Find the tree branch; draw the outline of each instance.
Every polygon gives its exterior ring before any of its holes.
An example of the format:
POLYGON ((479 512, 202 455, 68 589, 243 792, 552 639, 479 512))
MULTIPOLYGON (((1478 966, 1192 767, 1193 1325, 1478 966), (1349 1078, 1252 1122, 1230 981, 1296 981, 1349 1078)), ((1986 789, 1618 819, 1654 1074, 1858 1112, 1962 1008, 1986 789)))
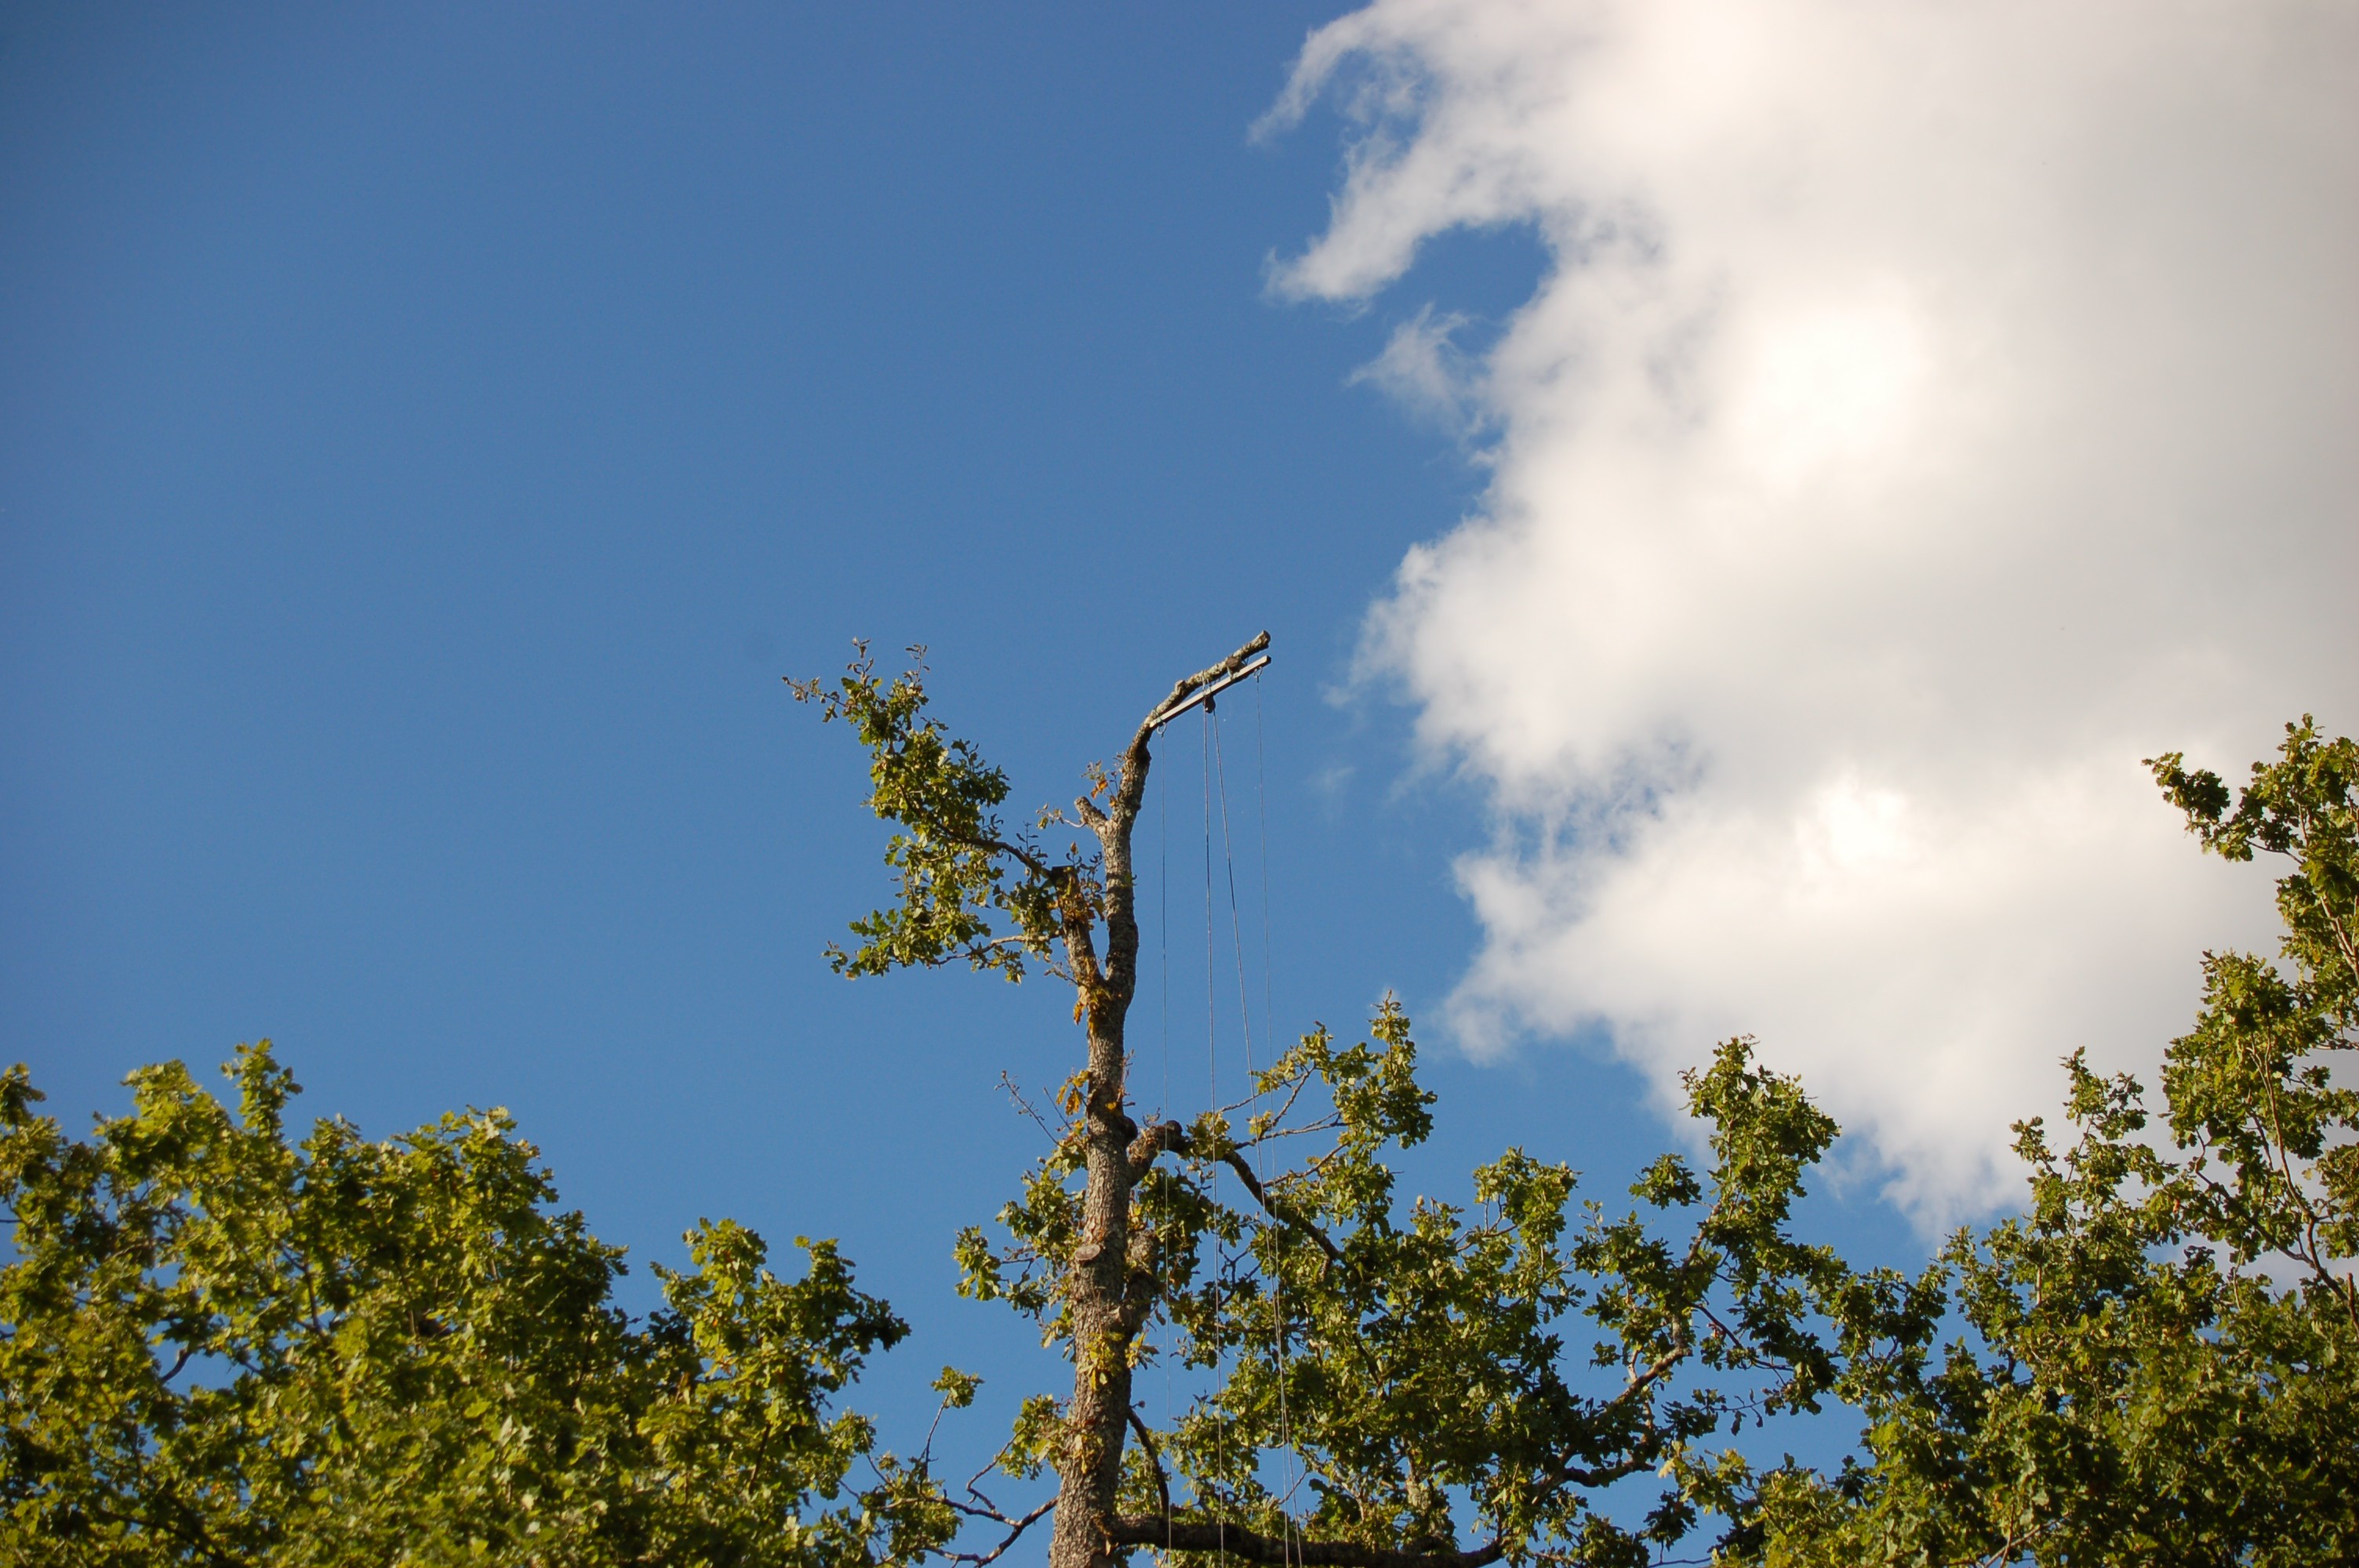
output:
POLYGON ((1261 1207, 1282 1225, 1302 1231, 1317 1243, 1331 1262, 1340 1267, 1343 1262, 1343 1254, 1333 1242, 1317 1227, 1281 1207, 1266 1192, 1240 1152, 1231 1150, 1223 1154, 1223 1162, 1235 1172, 1248 1191, 1261 1207))
POLYGON ((1148 1516, 1120 1516, 1106 1522, 1106 1537, 1114 1546, 1165 1547, 1180 1552, 1222 1552, 1249 1562, 1307 1568, 1482 1568, 1505 1557, 1505 1543, 1497 1540, 1473 1551, 1437 1550, 1419 1552, 1374 1547, 1355 1542, 1303 1541, 1270 1537, 1236 1524, 1166 1521, 1148 1516))
MULTIPOLYGON (((952 848, 984 855, 1006 857, 1017 862, 1034 876, 1053 883, 1073 869, 1046 860, 1021 844, 986 834, 972 835, 943 830, 939 824, 927 824, 924 830, 934 835, 938 841, 952 848)), ((917 826, 906 818, 895 817, 906 827, 917 826)))
POLYGON ((942 1553, 948 1560, 976 1564, 977 1568, 995 1561, 1013 1546, 1030 1527, 1053 1510, 1057 1500, 1053 1497, 1019 1519, 1011 1519, 994 1510, 986 1513, 952 1501, 951 1507, 974 1516, 993 1519, 1011 1526, 1009 1533, 995 1546, 987 1552, 980 1553, 950 1552, 942 1553))
MULTIPOLYGON (((1220 1157, 1238 1176, 1258 1206, 1281 1225, 1302 1232, 1315 1241, 1331 1262, 1341 1267, 1344 1260, 1340 1249, 1318 1227, 1290 1212, 1269 1195, 1241 1153, 1232 1148, 1220 1157)), ((1182 1125, 1174 1119, 1147 1128, 1129 1144, 1127 1153, 1133 1184, 1143 1178, 1159 1154, 1167 1151, 1186 1154, 1195 1153, 1192 1139, 1182 1125)))
POLYGON ((1155 730, 1170 710, 1200 688, 1232 675, 1269 645, 1269 634, 1264 631, 1223 661, 1176 682, 1170 693, 1142 720, 1124 754, 1118 784, 1109 804, 1113 819, 1119 824, 1134 820, 1142 804, 1147 780, 1149 748, 1155 730))
POLYGON ((1153 1467, 1161 1503, 1163 1519, 1168 1528, 1171 1520, 1172 1508, 1168 1476, 1160 1459, 1159 1451, 1151 1432, 1143 1422, 1134 1406, 1126 1411, 1130 1426, 1139 1438, 1142 1447, 1153 1467))
POLYGON ((1182 1124, 1174 1119, 1147 1127, 1128 1146, 1127 1158, 1132 1183, 1134 1186, 1146 1175, 1159 1154, 1167 1151, 1185 1152, 1188 1145, 1188 1136, 1182 1124))
POLYGON ((1152 710, 1142 725, 1142 735, 1150 730, 1172 709, 1199 689, 1234 674, 1269 645, 1270 635, 1265 631, 1219 663, 1176 683, 1170 694, 1152 710))

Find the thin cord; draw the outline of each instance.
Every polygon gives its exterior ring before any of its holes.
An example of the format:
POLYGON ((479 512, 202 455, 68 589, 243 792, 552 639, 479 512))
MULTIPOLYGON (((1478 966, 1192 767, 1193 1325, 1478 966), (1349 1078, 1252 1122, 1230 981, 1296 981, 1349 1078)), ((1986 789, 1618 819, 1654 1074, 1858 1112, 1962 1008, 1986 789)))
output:
MULTIPOLYGON (((1158 941, 1159 1031, 1161 1041, 1161 1103, 1166 1119, 1171 1114, 1170 1064, 1169 925, 1169 807, 1167 790, 1157 792, 1157 816, 1158 827, 1158 941)), ((1174 1421, 1172 1355, 1175 1326, 1167 1305, 1162 1326, 1162 1358, 1165 1374, 1164 1420, 1168 1427, 1174 1421)), ((1168 1291, 1170 1271, 1169 1208, 1167 1204, 1158 1260, 1168 1291)), ((1169 1505, 1169 1481, 1163 1487, 1166 1541, 1158 1561, 1168 1563, 1172 1551, 1173 1524, 1169 1505)))
MULTIPOLYGON (((1293 1447, 1286 1385, 1286 1345, 1283 1300, 1283 1227, 1272 1226, 1273 1368, 1277 1381, 1282 1448, 1280 1507, 1284 1536, 1290 1541, 1296 1530, 1285 1502, 1293 1490, 1293 1447)), ((1253 1071, 1246 967, 1242 949, 1242 924, 1234 869, 1234 836, 1229 812, 1221 724, 1215 716, 1211 726, 1215 773, 1219 782, 1224 867, 1231 907, 1233 944, 1240 1000, 1241 1024, 1248 1075, 1253 1071)), ((1256 747, 1256 787, 1261 818, 1266 983, 1268 979, 1268 962, 1266 794, 1261 784, 1259 726, 1257 722, 1256 747)), ((1266 1174, 1261 1149, 1253 1151, 1257 1180, 1266 1174)))
MULTIPOLYGON (((1213 701, 1209 696, 1201 706, 1202 720, 1203 846, 1206 974, 1207 979, 1208 1079, 1211 1109, 1217 1111, 1221 1103, 1217 1087, 1216 1006, 1212 864, 1212 747, 1213 701)), ((1225 1468, 1225 1399, 1222 1400, 1216 1422, 1216 1478, 1225 1468)), ((1215 1208, 1218 1203, 1219 1163, 1215 1162, 1209 1166, 1208 1195, 1215 1208)), ((1216 1515, 1216 1541, 1220 1550, 1225 1551, 1225 1519, 1223 1513, 1216 1515)))
POLYGON ((1208 1085, 1212 1108, 1218 1108, 1214 961, 1212 849, 1211 700, 1202 706, 1201 758, 1203 794, 1203 853, 1208 1061, 1208 1085))
MULTIPOLYGON (((1212 1108, 1218 1109, 1216 996, 1212 872, 1212 704, 1209 697, 1202 706, 1203 850, 1208 1061, 1208 1087, 1212 1108)), ((1213 1166, 1213 1180, 1217 1183, 1217 1165, 1213 1166)))
POLYGON ((1219 782, 1223 852, 1232 918, 1233 942, 1240 1000, 1241 1026, 1248 1080, 1247 1092, 1251 1094, 1252 1052, 1245 963, 1242 952, 1241 919, 1234 871, 1234 840, 1230 824, 1220 725, 1216 717, 1212 722, 1212 737, 1215 771, 1219 782))
POLYGON ((1270 886, 1265 773, 1265 750, 1260 674, 1254 676, 1256 705, 1256 775, 1258 828, 1265 973, 1265 1031, 1275 1030, 1274 983, 1269 890, 1270 886))
POLYGON ((1171 1107, 1169 945, 1169 808, 1166 792, 1157 793, 1157 815, 1158 828, 1158 979, 1159 982, 1158 1018, 1161 1050, 1161 1104, 1165 1117, 1169 1117, 1171 1107))
MULTIPOLYGON (((1265 733, 1261 676, 1256 672, 1254 682, 1256 707, 1256 781, 1261 883, 1265 973, 1265 1029, 1274 1031, 1274 969, 1270 913, 1265 733)), ((1283 1270, 1282 1265, 1274 1273, 1273 1294, 1280 1434, 1287 1456, 1280 1469, 1287 1485, 1283 1498, 1290 1498, 1308 1467, 1301 1465, 1291 1430, 1287 1372, 1287 1321, 1283 1294, 1283 1270)), ((1290 1535, 1296 1527, 1283 1501, 1280 1511, 1290 1535)))

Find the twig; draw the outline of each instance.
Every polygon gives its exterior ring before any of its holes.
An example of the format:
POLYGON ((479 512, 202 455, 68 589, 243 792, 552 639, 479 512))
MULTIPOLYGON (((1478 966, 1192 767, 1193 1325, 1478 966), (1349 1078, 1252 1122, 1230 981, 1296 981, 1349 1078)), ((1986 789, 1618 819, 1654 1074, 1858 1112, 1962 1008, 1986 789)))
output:
POLYGON ((1054 1509, 1057 1500, 1052 1498, 1019 1519, 1010 1519, 1007 1516, 966 1509, 955 1503, 951 1506, 981 1517, 992 1518, 1011 1526, 1009 1532, 998 1544, 986 1552, 975 1553, 951 1552, 942 1553, 948 1560, 976 1564, 977 1568, 995 1561, 1013 1546, 1030 1527, 1054 1509))
POLYGON ((1160 1498, 1162 1516, 1168 1530, 1171 1521, 1172 1509, 1169 1481, 1152 1433, 1145 1424, 1134 1406, 1126 1411, 1129 1424, 1139 1438, 1143 1448, 1153 1467, 1160 1498))

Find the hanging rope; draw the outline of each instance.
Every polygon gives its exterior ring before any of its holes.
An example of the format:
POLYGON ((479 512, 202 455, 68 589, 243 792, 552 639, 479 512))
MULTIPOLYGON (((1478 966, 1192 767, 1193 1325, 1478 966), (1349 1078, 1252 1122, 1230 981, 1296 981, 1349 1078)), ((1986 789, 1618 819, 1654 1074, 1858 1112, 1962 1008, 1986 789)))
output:
MULTIPOLYGON (((1169 804, 1167 792, 1158 792, 1157 811, 1158 839, 1158 1015, 1161 1063, 1160 1112, 1168 1118, 1171 1103, 1169 931, 1169 804)), ((1164 1422, 1169 1427, 1174 1421, 1172 1357, 1174 1326, 1168 1307, 1162 1324, 1160 1357, 1164 1370, 1164 1422)), ((1166 1204, 1158 1242, 1158 1268, 1169 1278, 1171 1206, 1166 1204)), ((1173 1547, 1173 1529, 1168 1484, 1159 1487, 1166 1540, 1158 1560, 1168 1565, 1173 1547)))
MULTIPOLYGON (((1228 901, 1244 1064, 1247 1077, 1245 1105, 1252 1101, 1253 1047, 1248 970, 1243 952, 1242 915, 1234 869, 1234 837, 1226 783, 1223 731, 1215 703, 1209 692, 1201 703, 1200 761, 1202 808, 1208 1095, 1212 1109, 1220 1110, 1215 892, 1212 866, 1213 795, 1218 795, 1223 881, 1228 901)), ((1272 1228, 1273 1359, 1277 1371, 1282 1487, 1278 1501, 1288 1558, 1299 1537, 1289 1506, 1299 1485, 1287 1387, 1282 1229, 1272 1228)), ((1169 803, 1158 800, 1158 1002, 1163 1112, 1169 1114, 1170 1099, 1169 803)), ((1256 668, 1256 790, 1265 979, 1265 1023, 1274 1015, 1264 726, 1259 676, 1256 668)), ((1174 1400, 1170 1336, 1176 1327, 1166 1315, 1164 1419, 1172 1420, 1174 1400)), ((1223 1399, 1215 1410, 1215 1476, 1224 1474, 1227 1414, 1223 1399)), ((1206 1169, 1207 1199, 1217 1206, 1221 1162, 1213 1161, 1206 1169)), ((1168 1487, 1164 1490, 1165 1562, 1175 1547, 1168 1487)), ((1225 1551, 1225 1510, 1214 1519, 1219 1548, 1225 1551)), ((1233 1285, 1237 1258, 1223 1257, 1223 1271, 1233 1285)), ((1262 1151, 1252 1151, 1256 1183, 1264 1175, 1262 1151)), ((1162 1248, 1168 1259, 1169 1226, 1160 1226, 1162 1248)))
POLYGON ((1158 1025, 1161 1076, 1160 1110, 1168 1118, 1171 1102, 1169 940, 1169 808, 1167 792, 1158 792, 1156 801, 1158 840, 1158 1025))
MULTIPOLYGON (((1203 852, 1208 1087, 1211 1107, 1217 1108, 1220 1103, 1217 1083, 1217 1041, 1213 892, 1212 861, 1212 706, 1209 700, 1202 707, 1203 852)), ((1212 1181, 1218 1184, 1218 1165, 1213 1166, 1212 1181)))
MULTIPOLYGON (((1209 696, 1202 705, 1201 755, 1203 798, 1203 847, 1209 1108, 1216 1111, 1221 1104, 1217 1084, 1217 1036, 1212 857, 1212 756, 1214 705, 1209 696)), ((1225 1438, 1227 1426, 1224 1400, 1218 1408, 1215 1427, 1215 1476, 1225 1470, 1225 1438)), ((1216 1161, 1210 1167, 1208 1188, 1210 1201, 1217 1207, 1220 1166, 1216 1161)), ((1226 1550, 1224 1509, 1216 1519, 1216 1541, 1221 1551, 1226 1550)))
POLYGON ((1233 943, 1237 978, 1245 1064, 1248 1077, 1247 1092, 1250 1096, 1253 1053, 1245 965, 1242 950, 1241 923, 1234 865, 1234 840, 1231 827, 1219 721, 1216 715, 1211 721, 1215 771, 1219 787, 1223 850, 1232 925, 1233 943))
MULTIPOLYGON (((1226 781, 1223 730, 1213 699, 1206 696, 1200 734, 1205 946, 1207 1085, 1212 1109, 1220 1109, 1215 892, 1212 866, 1214 796, 1218 796, 1223 868, 1230 916, 1247 1103, 1251 1102, 1254 1066, 1248 969, 1243 952, 1242 915, 1234 870, 1234 840, 1226 781)), ((1281 1480, 1277 1500, 1287 1558, 1298 1556, 1299 1536, 1290 1505, 1309 1470, 1301 1462, 1291 1427, 1288 1390, 1282 1227, 1270 1228, 1273 1364, 1277 1373, 1281 1480)), ((1255 777, 1265 988, 1265 1027, 1274 1016, 1274 969, 1270 912, 1265 727, 1259 674, 1256 671, 1255 777)), ((1170 1106, 1169 991, 1169 806, 1159 802, 1158 973, 1164 1107, 1170 1106)), ((1215 1475, 1225 1474, 1226 1411, 1224 1399, 1215 1408, 1215 1475)), ((1171 1420, 1174 1395, 1166 1319, 1165 1417, 1171 1420)), ((1206 1171, 1208 1200, 1217 1206, 1221 1162, 1214 1161, 1206 1171)), ((1166 1490, 1164 1560, 1173 1549, 1173 1530, 1166 1490)), ((1225 1550, 1225 1509, 1214 1519, 1218 1548, 1225 1550)), ((1252 1151, 1256 1182, 1264 1176, 1262 1151, 1252 1151)), ((1223 1271, 1233 1279, 1237 1259, 1223 1258, 1223 1271)))
MULTIPOLYGON (((1287 1320, 1282 1259, 1273 1276, 1274 1332, 1281 1444, 1286 1457, 1281 1461, 1281 1478, 1287 1483, 1279 1503, 1286 1536, 1298 1546, 1300 1539, 1289 1506, 1307 1474, 1291 1430, 1288 1391, 1287 1320)), ((1255 773, 1261 891, 1261 920, 1264 951, 1266 1029, 1275 1028, 1273 939, 1271 933, 1263 700, 1259 673, 1254 678, 1256 733, 1255 773)), ((1280 1229, 1277 1238, 1282 1247, 1285 1233, 1280 1229)))
MULTIPOLYGON (((1272 1231, 1272 1352, 1278 1393, 1281 1485, 1278 1496, 1282 1538, 1290 1547, 1297 1534, 1289 1503, 1299 1483, 1295 1469, 1298 1459, 1290 1426, 1283 1285, 1285 1229, 1274 1226, 1272 1231)), ((1225 880, 1228 892, 1248 1099, 1252 1093, 1253 1059, 1247 971, 1242 946, 1242 920, 1234 867, 1234 836, 1226 783, 1222 724, 1210 701, 1206 702, 1214 777, 1218 786, 1225 880)), ((1263 776, 1259 692, 1259 677, 1256 674, 1256 794, 1262 879, 1266 995, 1265 1028, 1272 1016, 1266 1004, 1275 996, 1269 961, 1266 785, 1263 776)), ((1257 1183, 1267 1176, 1261 1151, 1256 1146, 1252 1155, 1257 1183)))
POLYGON ((1265 974, 1265 1027, 1275 1028, 1274 975, 1270 915, 1268 843, 1264 756, 1265 752, 1261 676, 1256 672, 1253 681, 1256 704, 1256 782, 1261 888, 1261 909, 1265 974))

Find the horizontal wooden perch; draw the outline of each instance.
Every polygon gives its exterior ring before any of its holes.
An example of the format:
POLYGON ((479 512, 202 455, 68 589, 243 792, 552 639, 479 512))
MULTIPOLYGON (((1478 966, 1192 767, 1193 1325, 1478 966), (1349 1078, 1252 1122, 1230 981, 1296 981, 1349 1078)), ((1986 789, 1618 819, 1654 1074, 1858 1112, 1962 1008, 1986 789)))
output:
POLYGON ((1220 692, 1257 673, 1271 663, 1271 657, 1266 654, 1223 679, 1201 688, 1168 710, 1158 715, 1153 722, 1158 729, 1190 708, 1208 702, 1220 692))

